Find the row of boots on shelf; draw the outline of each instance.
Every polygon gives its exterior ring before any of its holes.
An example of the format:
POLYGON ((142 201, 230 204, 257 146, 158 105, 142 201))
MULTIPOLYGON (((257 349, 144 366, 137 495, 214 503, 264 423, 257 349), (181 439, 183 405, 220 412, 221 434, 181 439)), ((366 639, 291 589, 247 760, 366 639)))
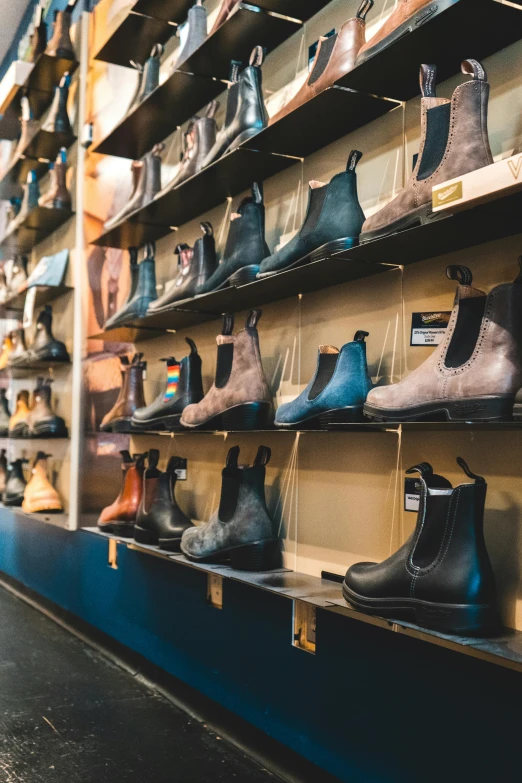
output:
POLYGON ((6 457, 6 450, 2 449, 0 453, 0 493, 3 505, 9 507, 22 507, 22 510, 28 513, 57 513, 63 511, 63 506, 59 494, 48 479, 48 460, 52 455, 39 451, 34 459, 29 482, 27 482, 24 473, 24 466, 29 461, 24 458, 19 458, 8 463, 6 457))
POLYGON ((56 414, 53 409, 52 402, 51 378, 37 377, 35 388, 31 400, 29 391, 23 389, 17 393, 15 411, 10 415, 5 389, 0 390, 0 437, 23 438, 65 438, 69 435, 64 419, 56 414))
POLYGON ((34 31, 31 36, 30 44, 27 61, 34 63, 44 53, 50 56, 64 59, 75 60, 75 55, 70 34, 72 13, 73 7, 69 4, 64 11, 55 11, 53 29, 51 38, 47 41, 47 24, 44 19, 44 10, 42 6, 39 6, 34 25, 34 31))
POLYGON ((41 363, 68 363, 71 359, 64 343, 55 338, 52 328, 52 309, 51 305, 46 305, 37 318, 35 336, 31 346, 27 348, 24 329, 20 327, 6 335, 3 341, 0 357, 0 370, 7 368, 20 368, 37 366, 41 363))

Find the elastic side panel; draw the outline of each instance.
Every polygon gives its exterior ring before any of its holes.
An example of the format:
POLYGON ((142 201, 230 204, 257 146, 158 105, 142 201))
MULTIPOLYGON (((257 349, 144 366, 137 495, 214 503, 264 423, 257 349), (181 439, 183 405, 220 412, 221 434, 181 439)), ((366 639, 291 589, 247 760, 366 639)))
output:
POLYGON ((225 123, 225 127, 229 126, 234 118, 237 110, 239 90, 239 82, 234 82, 229 88, 227 98, 227 102, 225 123))
POLYGON ((451 109, 451 104, 448 103, 429 109, 426 116, 426 139, 425 143, 418 175, 418 180, 424 180, 431 176, 439 165, 443 157, 447 144, 449 132, 451 109))
POLYGON ((237 505, 241 480, 239 468, 224 468, 222 478, 222 488, 218 515, 220 520, 225 523, 230 522, 235 513, 237 505))
POLYGON ((339 355, 340 354, 332 354, 322 353, 319 358, 319 365, 317 374, 313 385, 308 397, 309 400, 314 400, 324 389, 334 374, 339 355))
POLYGON ((323 73, 329 61, 338 36, 338 33, 322 41, 316 63, 307 83, 310 85, 314 84, 323 73))
POLYGON ((437 556, 442 543, 445 529, 445 524, 452 495, 452 490, 439 490, 448 494, 432 496, 428 493, 425 519, 422 531, 412 556, 412 561, 414 565, 420 568, 426 568, 434 561, 437 556))
POLYGON ((325 186, 311 190, 310 207, 304 225, 300 232, 301 236, 305 236, 314 230, 319 219, 329 186, 325 184, 325 186))
POLYGON ((479 335, 486 304, 486 296, 460 300, 456 326, 446 355, 445 364, 446 368, 458 368, 467 362, 473 354, 479 335))
POLYGON ((234 347, 234 343, 227 343, 218 346, 217 364, 216 371, 215 384, 217 388, 223 388, 227 383, 229 379, 232 367, 234 347))

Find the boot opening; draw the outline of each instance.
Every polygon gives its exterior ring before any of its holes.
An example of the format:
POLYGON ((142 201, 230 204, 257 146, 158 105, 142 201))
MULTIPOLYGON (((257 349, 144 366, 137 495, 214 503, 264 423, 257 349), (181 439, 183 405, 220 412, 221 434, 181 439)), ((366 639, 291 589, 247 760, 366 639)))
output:
POLYGON ((487 301, 486 295, 460 300, 456 326, 446 355, 445 364, 446 368, 458 368, 467 362, 474 352, 479 335, 487 301))
POLYGON ((338 36, 336 34, 321 41, 319 53, 313 70, 308 81, 308 85, 312 85, 320 78, 329 62, 332 53, 338 36))
POLYGON ((412 562, 414 566, 422 569, 431 565, 436 558, 443 543, 446 530, 444 522, 447 518, 453 490, 447 489, 428 489, 428 495, 426 499, 426 514, 422 530, 412 555, 412 562))
POLYGON ((322 392, 333 376, 339 356, 339 351, 331 346, 321 346, 320 349, 318 368, 316 376, 312 387, 308 396, 308 400, 315 400, 320 393, 322 392))
POLYGON ((425 144, 423 149, 421 162, 417 176, 418 181, 426 180, 433 174, 440 164, 444 155, 448 141, 450 124, 451 110, 451 104, 448 103, 429 109, 426 115, 426 133, 425 144))

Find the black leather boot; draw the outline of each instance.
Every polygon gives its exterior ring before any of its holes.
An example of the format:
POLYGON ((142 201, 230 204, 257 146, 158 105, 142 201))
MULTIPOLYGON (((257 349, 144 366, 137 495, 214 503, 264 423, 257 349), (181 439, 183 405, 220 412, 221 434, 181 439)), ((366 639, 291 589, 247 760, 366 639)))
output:
POLYGON ((145 258, 138 264, 137 275, 137 281, 133 297, 129 298, 122 308, 110 318, 106 322, 104 328, 109 329, 126 324, 136 319, 144 317, 151 302, 157 299, 155 265, 155 245, 152 241, 145 246, 145 258))
POLYGON ((187 18, 188 30, 188 35, 183 47, 175 64, 174 69, 179 68, 203 43, 207 36, 207 11, 202 5, 202 0, 197 0, 196 4, 189 9, 187 18))
POLYGON ((226 466, 222 473, 222 487, 219 509, 207 524, 187 530, 182 537, 181 550, 191 560, 203 562, 217 562, 229 558, 232 568, 251 571, 267 570, 276 567, 278 542, 273 533, 273 525, 266 506, 264 485, 265 481, 265 467, 269 461, 271 452, 268 447, 260 446, 253 466, 238 466, 239 446, 234 446, 228 453, 226 466))
POLYGON ((38 5, 34 22, 34 31, 31 37, 30 50, 27 62, 34 63, 45 50, 47 45, 47 26, 44 20, 43 7, 38 5))
POLYGON ((36 324, 36 333, 34 341, 27 353, 27 363, 52 361, 53 362, 63 362, 68 363, 70 359, 68 352, 64 343, 55 338, 52 331, 52 306, 46 305, 44 309, 39 315, 36 324))
POLYGON ((263 100, 261 67, 264 55, 262 47, 257 46, 253 51, 250 59, 250 63, 239 75, 237 82, 231 85, 228 92, 227 111, 225 125, 217 135, 216 141, 203 162, 203 168, 209 165, 226 153, 234 149, 242 143, 246 141, 268 125, 268 114, 263 100))
POLYGON ((140 543, 156 545, 168 551, 179 551, 182 534, 187 530, 194 527, 191 521, 181 510, 175 501, 176 469, 182 465, 182 458, 174 456, 170 458, 165 472, 159 471, 157 467, 160 455, 158 450, 150 449, 148 460, 148 468, 145 472, 143 482, 143 491, 134 529, 134 539, 140 543))
POLYGON ((72 130, 67 111, 67 105, 71 78, 68 72, 63 75, 59 84, 55 89, 53 101, 48 115, 42 126, 42 130, 54 133, 72 134, 72 130))
POLYGON ((183 409, 190 404, 199 402, 203 397, 203 389, 201 369, 201 359, 193 340, 185 338, 191 350, 189 355, 185 357, 179 363, 173 356, 163 360, 167 364, 167 380, 166 389, 148 406, 136 410, 132 418, 132 427, 137 430, 167 430, 171 431, 180 428, 180 420, 183 409))
POLYGON ((75 54, 73 49, 70 35, 71 19, 73 10, 72 6, 68 6, 64 11, 56 11, 54 17, 54 23, 53 34, 46 48, 46 54, 66 59, 75 60, 75 54))
POLYGON ((308 206, 305 220, 298 234, 279 250, 262 262, 258 277, 264 277, 306 262, 329 257, 333 253, 348 249, 358 244, 358 239, 365 217, 358 199, 356 171, 356 166, 363 154, 354 149, 349 157, 346 171, 336 174, 328 184, 316 181, 310 182, 308 206))
POLYGON ((483 478, 472 473, 462 458, 457 458, 457 462, 473 483, 462 484, 455 488, 444 477, 434 474, 431 465, 425 462, 410 469, 406 473, 419 473, 421 490, 418 520, 414 533, 396 553, 380 564, 360 563, 353 566, 347 572, 343 586, 343 594, 346 600, 361 611, 386 617, 407 617, 409 621, 442 633, 462 635, 484 635, 494 630, 498 623, 494 577, 483 535, 483 519, 487 485, 483 478))
POLYGON ((8 363, 9 367, 23 366, 27 361, 28 357, 28 353, 25 338, 25 334, 24 329, 21 327, 13 331, 12 335, 13 349, 9 356, 8 363))
POLYGON ((263 200, 262 184, 254 183, 252 187, 252 196, 244 199, 239 206, 236 212, 231 215, 231 220, 223 259, 212 276, 203 284, 197 288, 196 295, 216 290, 228 284, 241 285, 255 280, 260 268, 261 263, 270 253, 265 240, 265 210, 263 200))
POLYGON ((20 458, 13 461, 9 464, 6 484, 2 497, 3 504, 6 506, 17 507, 21 506, 23 501, 26 482, 23 470, 23 466, 29 461, 23 458, 20 458))
POLYGON ((137 88, 129 106, 128 114, 132 111, 159 86, 160 63, 164 48, 161 44, 154 44, 150 55, 143 66, 134 62, 130 63, 139 71, 139 78, 137 88))
POLYGON ((167 283, 164 293, 149 306, 148 314, 157 313, 168 309, 177 302, 193 297, 199 289, 203 287, 216 270, 217 266, 217 259, 212 225, 208 222, 201 222, 200 226, 204 235, 196 241, 193 249, 186 245, 177 245, 175 252, 179 257, 177 278, 171 283, 167 283))
POLYGON ((0 389, 0 437, 7 437, 8 433, 9 426, 10 412, 8 406, 8 402, 6 396, 6 389, 0 389))
POLYGON ((37 384, 34 393, 33 405, 30 410, 27 422, 28 426, 28 437, 41 438, 64 438, 68 437, 68 431, 64 419, 56 414, 52 406, 52 388, 51 390, 52 378, 38 377, 37 384))
POLYGON ((162 193, 168 192, 199 172, 203 167, 203 162, 216 140, 216 123, 214 118, 219 105, 218 101, 212 101, 207 106, 203 117, 196 116, 190 122, 183 136, 183 153, 180 165, 173 179, 163 189, 162 193))
POLYGON ((164 144, 156 144, 153 149, 144 156, 137 166, 133 162, 134 190, 130 199, 121 210, 104 224, 106 229, 110 229, 124 220, 128 215, 150 203, 155 197, 161 189, 161 154, 164 148, 164 144), (138 176, 134 175, 138 171, 138 176))

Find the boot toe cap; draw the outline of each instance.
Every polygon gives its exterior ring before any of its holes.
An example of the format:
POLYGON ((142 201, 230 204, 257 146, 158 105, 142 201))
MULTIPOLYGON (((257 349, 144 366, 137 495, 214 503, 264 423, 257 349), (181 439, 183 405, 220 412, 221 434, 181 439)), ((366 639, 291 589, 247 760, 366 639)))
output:
POLYGON ((373 571, 377 564, 373 562, 360 562, 350 567, 345 575, 344 583, 350 590, 358 595, 372 597, 374 592, 373 588, 375 580, 373 571))

